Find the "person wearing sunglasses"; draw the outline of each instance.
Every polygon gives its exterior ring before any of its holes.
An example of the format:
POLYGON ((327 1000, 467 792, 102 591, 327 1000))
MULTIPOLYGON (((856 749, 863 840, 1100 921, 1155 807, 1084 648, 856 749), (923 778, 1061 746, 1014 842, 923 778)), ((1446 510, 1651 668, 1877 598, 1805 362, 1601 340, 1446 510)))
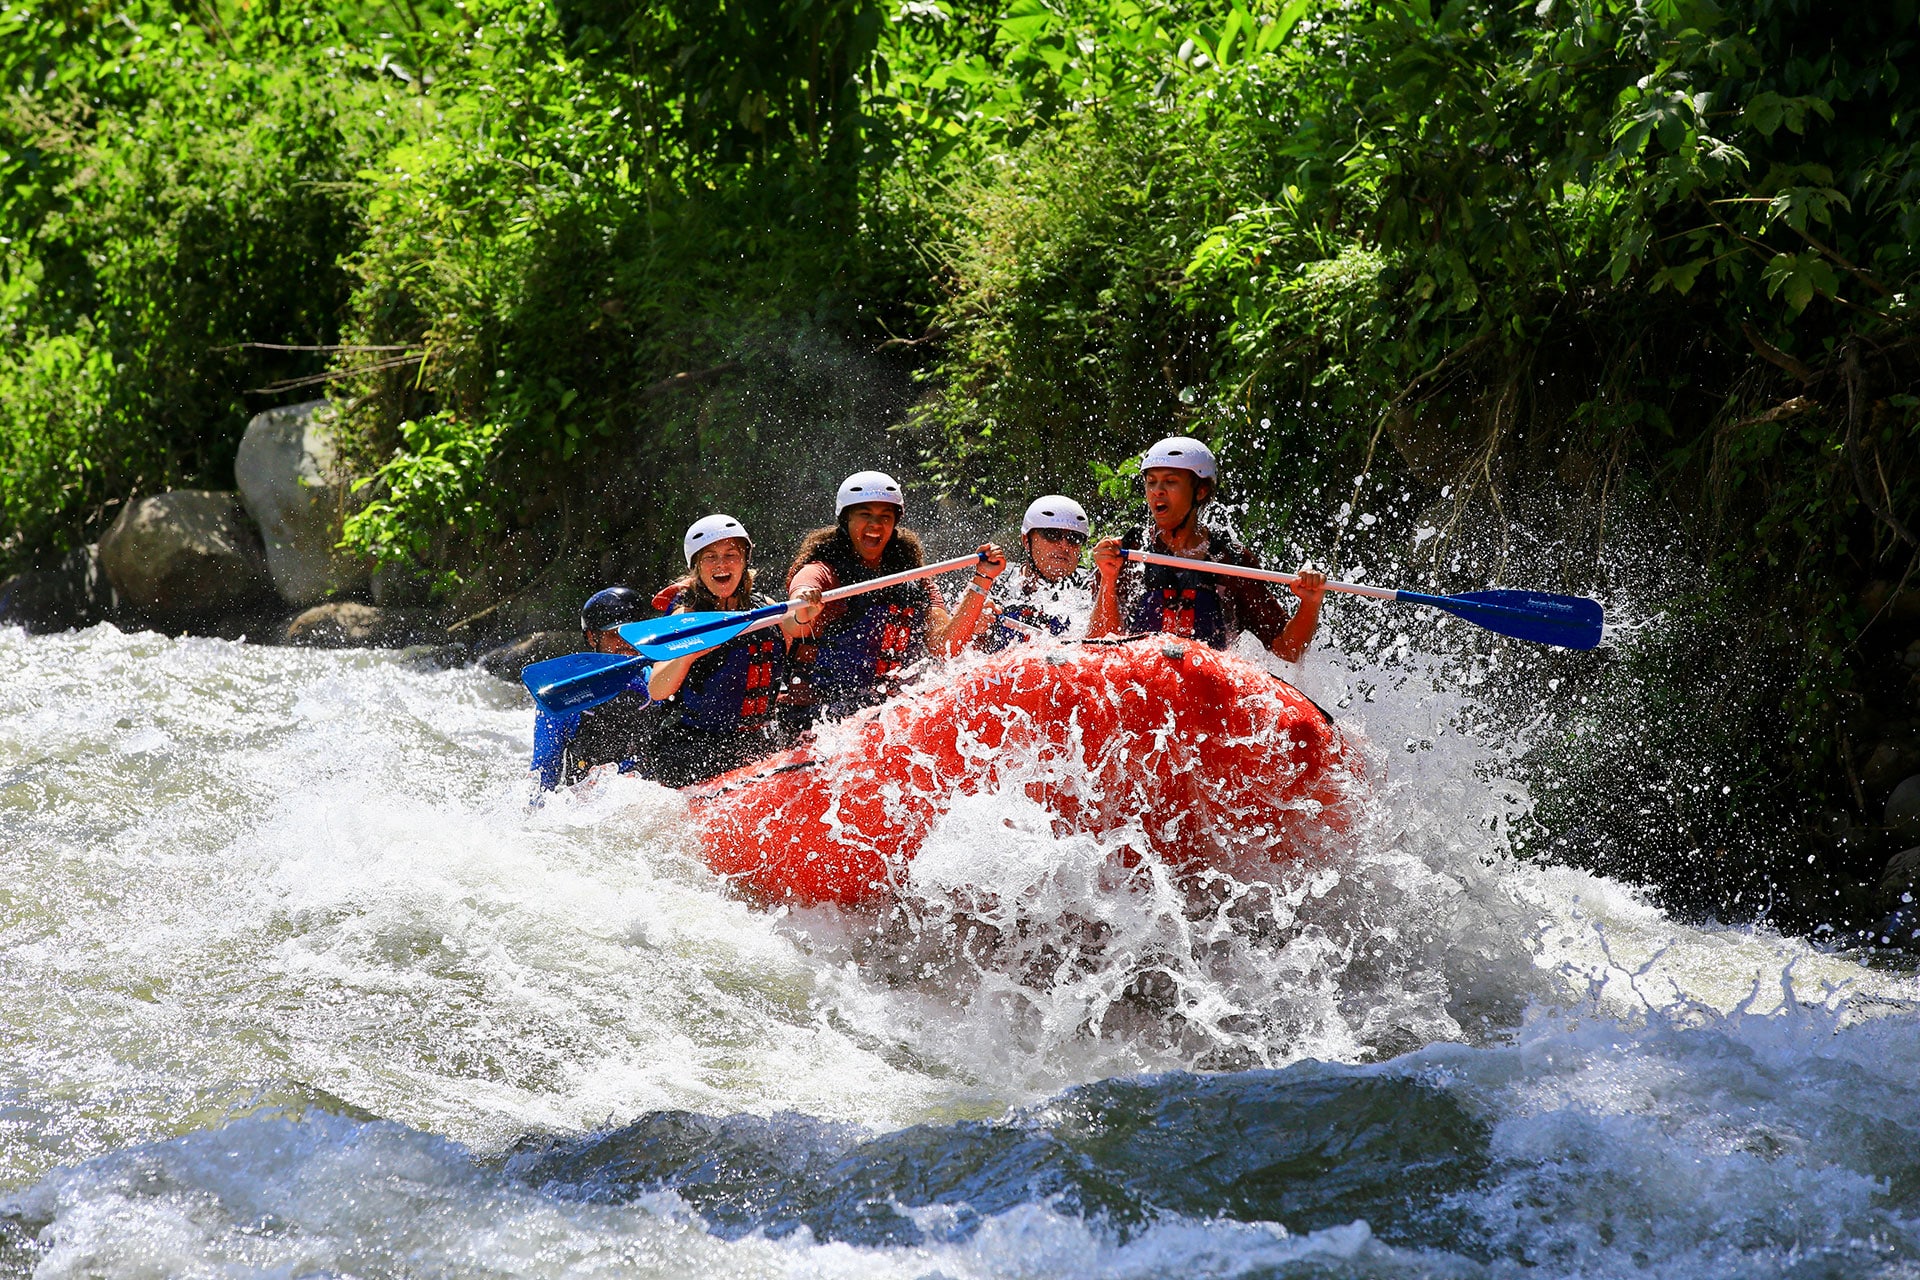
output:
POLYGON ((1017 573, 1002 574, 989 594, 988 607, 994 615, 994 625, 981 630, 975 641, 981 649, 992 653, 1012 643, 1048 636, 1084 635, 1092 598, 1092 575, 1081 567, 1082 550, 1090 534, 1090 522, 1079 502, 1061 495, 1047 495, 1032 501, 1023 515, 1021 532, 1027 560, 1017 573))

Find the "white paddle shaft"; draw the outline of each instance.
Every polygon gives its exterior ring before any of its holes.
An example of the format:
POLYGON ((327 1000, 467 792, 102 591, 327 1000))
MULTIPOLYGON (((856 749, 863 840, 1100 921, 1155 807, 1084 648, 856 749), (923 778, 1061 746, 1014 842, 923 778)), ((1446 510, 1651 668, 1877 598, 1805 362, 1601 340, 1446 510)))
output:
POLYGON ((950 572, 982 563, 982 556, 977 552, 881 577, 831 589, 822 594, 822 604, 830 603, 853 596, 950 572))
MULTIPOLYGON (((1126 560, 1174 568, 1239 577, 1291 586, 1300 580, 1298 575, 1275 571, 1246 567, 1225 562, 1193 559, 1127 548, 1121 552, 1126 560)), ((1377 599, 1393 600, 1399 596, 1395 589, 1332 581, 1325 582, 1325 590, 1341 592, 1377 599)))
MULTIPOLYGON (((822 593, 821 601, 823 605, 861 594, 931 577, 982 563, 983 557, 976 552, 878 578, 834 588, 822 593)), ((764 619, 744 629, 742 634, 778 625, 793 613, 793 602, 789 601, 787 613, 778 617, 764 619)))

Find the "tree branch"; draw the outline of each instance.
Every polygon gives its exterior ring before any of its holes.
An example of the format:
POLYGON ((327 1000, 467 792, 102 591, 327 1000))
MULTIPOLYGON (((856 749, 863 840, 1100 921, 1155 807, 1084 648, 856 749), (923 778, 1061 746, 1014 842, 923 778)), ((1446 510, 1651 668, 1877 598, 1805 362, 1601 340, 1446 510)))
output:
POLYGON ((1820 408, 1818 403, 1804 396, 1795 396, 1759 414, 1734 423, 1726 430, 1738 430, 1755 425, 1780 421, 1814 411, 1820 408))
POLYGON ((215 354, 245 349, 256 349, 289 352, 346 353, 404 352, 422 349, 422 344, 352 345, 327 344, 313 345, 282 344, 258 342, 241 342, 208 349, 215 354))
POLYGON ((1848 396, 1847 428, 1844 440, 1844 446, 1856 490, 1864 506, 1907 545, 1920 549, 1920 542, 1891 509, 1878 503, 1867 482, 1859 457, 1856 435, 1859 416, 1860 383, 1862 375, 1859 365, 1857 346, 1850 341, 1846 346, 1843 360, 1848 396))
POLYGON ((371 364, 347 369, 331 370, 319 374, 272 383, 264 387, 247 389, 246 394, 277 394, 282 392, 402 367, 424 361, 425 354, 417 356, 406 356, 375 362, 371 364))
POLYGON ((1824 370, 1814 370, 1795 357, 1769 344, 1749 322, 1742 322, 1742 332, 1757 353, 1764 359, 1787 372, 1803 383, 1811 384, 1823 376, 1824 370))
POLYGON ((1883 297, 1891 296, 1891 290, 1873 277, 1824 244, 1810 233, 1802 228, 1794 228, 1815 250, 1831 260, 1853 275, 1876 293, 1883 297))
POLYGON ((938 323, 929 327, 921 337, 912 338, 889 337, 873 348, 875 352, 897 347, 914 347, 934 341, 945 336, 946 331, 938 323))

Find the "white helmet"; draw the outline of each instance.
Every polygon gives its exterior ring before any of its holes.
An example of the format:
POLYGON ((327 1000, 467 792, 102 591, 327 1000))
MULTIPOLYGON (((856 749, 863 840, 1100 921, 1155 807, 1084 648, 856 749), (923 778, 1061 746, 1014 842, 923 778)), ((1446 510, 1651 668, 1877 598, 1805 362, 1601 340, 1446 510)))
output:
POLYGON ((701 518, 689 527, 682 542, 687 565, 690 569, 698 553, 708 547, 725 540, 737 538, 745 541, 750 550, 753 544, 750 537, 742 524, 731 516, 723 514, 715 514, 701 518))
POLYGON ((1090 535, 1090 522, 1083 508, 1073 499, 1059 495, 1045 495, 1033 501, 1025 511, 1021 526, 1022 537, 1037 529, 1058 529, 1076 532, 1084 537, 1090 535))
POLYGON ((1214 482, 1217 478, 1216 460, 1212 452, 1204 443, 1190 437, 1167 437, 1155 443, 1142 457, 1140 469, 1165 468, 1185 469, 1200 477, 1214 482))
POLYGON ((847 477, 840 486, 837 493, 836 517, 850 506, 871 502, 888 502, 900 507, 904 515, 904 500, 900 484, 892 477, 880 471, 862 471, 847 477))

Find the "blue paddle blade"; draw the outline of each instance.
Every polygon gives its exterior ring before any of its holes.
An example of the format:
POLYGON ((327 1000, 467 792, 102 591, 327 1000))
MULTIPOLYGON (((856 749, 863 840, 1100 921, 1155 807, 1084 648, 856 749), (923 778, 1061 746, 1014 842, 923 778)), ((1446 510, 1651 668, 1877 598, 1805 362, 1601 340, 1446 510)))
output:
POLYGON ((1397 591, 1396 600, 1439 608, 1497 634, 1541 644, 1580 650, 1596 648, 1602 638, 1604 615, 1602 606, 1593 599, 1522 590, 1492 590, 1452 596, 1442 596, 1406 591, 1397 591))
POLYGON ((609 700, 628 690, 645 659, 637 656, 584 652, 531 664, 521 671, 522 682, 542 709, 555 714, 582 710, 609 700))
POLYGON ((750 614, 732 614, 725 625, 707 628, 689 633, 670 634, 639 643, 629 640, 642 655, 654 661, 664 661, 696 654, 725 644, 739 635, 754 621, 750 614))
POLYGON ((663 661, 699 653, 726 643, 736 637, 753 623, 785 614, 787 606, 783 603, 775 603, 744 612, 693 612, 624 625, 618 628, 620 637, 651 661, 663 661))

